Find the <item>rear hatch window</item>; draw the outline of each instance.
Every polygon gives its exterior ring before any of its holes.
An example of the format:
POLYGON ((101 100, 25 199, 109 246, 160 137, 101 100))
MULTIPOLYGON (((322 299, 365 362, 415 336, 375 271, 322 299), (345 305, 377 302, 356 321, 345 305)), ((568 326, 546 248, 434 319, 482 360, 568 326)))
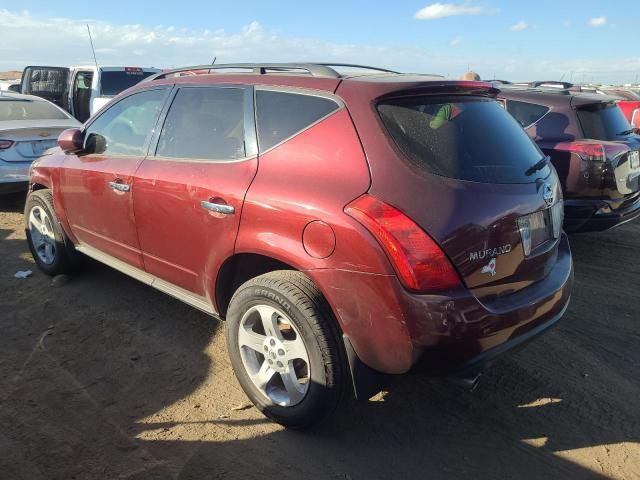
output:
POLYGON ((421 169, 441 176, 483 183, 532 183, 538 178, 546 178, 550 173, 548 165, 542 161, 543 154, 508 112, 493 99, 481 97, 449 97, 416 96, 388 100, 378 104, 378 110, 389 133, 404 155, 410 162, 421 169))
POLYGON ((602 140, 606 141, 617 140, 632 133, 630 125, 623 113, 615 104, 605 103, 596 103, 579 107, 577 111, 577 115, 583 131, 584 137, 588 139, 602 140))
POLYGON ((112 71, 102 71, 100 79, 101 91, 101 95, 106 96, 114 96, 135 85, 144 79, 156 73, 153 71, 144 71, 140 69, 122 69, 124 70, 112 71))
POLYGON ((21 100, 2 100, 0 103, 0 121, 42 120, 67 119, 68 117, 61 111, 45 101, 21 100))

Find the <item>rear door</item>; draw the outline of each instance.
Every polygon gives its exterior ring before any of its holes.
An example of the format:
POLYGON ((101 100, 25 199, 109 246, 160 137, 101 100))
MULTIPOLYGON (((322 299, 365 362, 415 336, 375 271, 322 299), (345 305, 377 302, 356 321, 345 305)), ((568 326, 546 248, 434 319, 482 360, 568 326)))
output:
POLYGON ((143 265, 136 229, 132 200, 133 175, 145 156, 158 119, 170 88, 160 87, 134 93, 120 100, 102 113, 84 130, 85 148, 82 154, 71 154, 66 157, 60 175, 60 192, 71 230, 80 243, 142 269, 143 265))
POLYGON ((65 110, 69 111, 68 98, 70 69, 63 67, 37 66, 29 66, 24 69, 21 82, 21 92, 23 93, 42 97, 52 102, 65 110))
POLYGON ((209 299, 213 282, 221 263, 233 252, 245 194, 257 171, 257 150, 253 109, 253 88, 244 86, 182 86, 176 90, 161 130, 157 136, 157 148, 142 164, 136 174, 133 187, 134 214, 146 270, 157 277, 199 296, 209 299))

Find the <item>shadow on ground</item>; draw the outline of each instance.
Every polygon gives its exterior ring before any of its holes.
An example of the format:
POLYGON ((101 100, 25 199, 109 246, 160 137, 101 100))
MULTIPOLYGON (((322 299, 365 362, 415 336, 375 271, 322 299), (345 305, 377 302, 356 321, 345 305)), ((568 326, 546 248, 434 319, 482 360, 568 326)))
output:
POLYGON ((286 431, 267 421, 246 403, 225 357, 223 331, 215 320, 106 267, 90 262, 81 274, 58 288, 40 272, 21 282, 4 273, 18 266, 26 246, 23 237, 2 226, 1 238, 0 357, 0 472, 13 479, 127 478, 131 479, 288 478, 331 478, 354 479, 391 478, 632 478, 640 475, 639 430, 640 392, 637 376, 640 360, 638 318, 640 265, 629 253, 640 250, 640 226, 632 225, 604 234, 573 237, 577 284, 570 310, 559 327, 522 350, 494 365, 474 393, 467 393, 439 380, 413 376, 400 377, 374 401, 348 405, 332 421, 309 433, 286 431))

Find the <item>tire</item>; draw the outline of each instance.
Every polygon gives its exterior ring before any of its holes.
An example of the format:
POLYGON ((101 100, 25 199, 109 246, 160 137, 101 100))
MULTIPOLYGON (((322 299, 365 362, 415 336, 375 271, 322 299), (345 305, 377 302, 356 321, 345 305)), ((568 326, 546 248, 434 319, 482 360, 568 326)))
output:
POLYGON ((80 261, 80 255, 75 249, 60 224, 54 210, 51 190, 43 189, 31 193, 27 199, 24 212, 26 237, 33 257, 38 267, 46 274, 52 276, 70 273, 76 269, 80 261), (45 225, 45 231, 39 230, 37 225, 45 225), (42 241, 43 236, 45 244, 44 251, 42 241), (35 223, 34 219, 39 220, 39 224, 35 223))
POLYGON ((276 271, 253 278, 242 285, 232 297, 226 317, 226 340, 231 363, 239 383, 253 404, 266 416, 287 427, 297 429, 307 428, 323 420, 333 412, 341 401, 348 384, 346 357, 340 338, 337 324, 327 303, 316 286, 302 272, 288 271, 276 271), (262 318, 268 318, 267 323, 272 322, 272 330, 268 333, 262 318), (303 344, 304 352, 300 348, 300 340, 303 344), (267 365, 267 361, 273 361, 272 365, 267 365))

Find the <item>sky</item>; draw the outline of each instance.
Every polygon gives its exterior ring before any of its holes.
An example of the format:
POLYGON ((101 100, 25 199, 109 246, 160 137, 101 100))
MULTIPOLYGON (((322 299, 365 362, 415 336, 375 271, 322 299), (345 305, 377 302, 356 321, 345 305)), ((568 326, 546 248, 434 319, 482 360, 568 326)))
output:
POLYGON ((385 67, 405 72, 434 73, 456 78, 468 69, 476 70, 484 79, 498 78, 515 81, 560 79, 577 82, 620 83, 640 81, 640 11, 636 0, 597 1, 593 0, 533 1, 464 0, 448 2, 401 0, 395 1, 327 0, 316 2, 254 0, 232 1, 158 0, 152 3, 118 0, 95 2, 28 0, 0 0, 0 70, 19 69, 30 64, 71 66, 94 63, 85 24, 90 25, 98 62, 105 65, 153 66, 162 68, 210 63, 215 56, 217 63, 257 61, 270 62, 309 61, 355 63, 385 67))

